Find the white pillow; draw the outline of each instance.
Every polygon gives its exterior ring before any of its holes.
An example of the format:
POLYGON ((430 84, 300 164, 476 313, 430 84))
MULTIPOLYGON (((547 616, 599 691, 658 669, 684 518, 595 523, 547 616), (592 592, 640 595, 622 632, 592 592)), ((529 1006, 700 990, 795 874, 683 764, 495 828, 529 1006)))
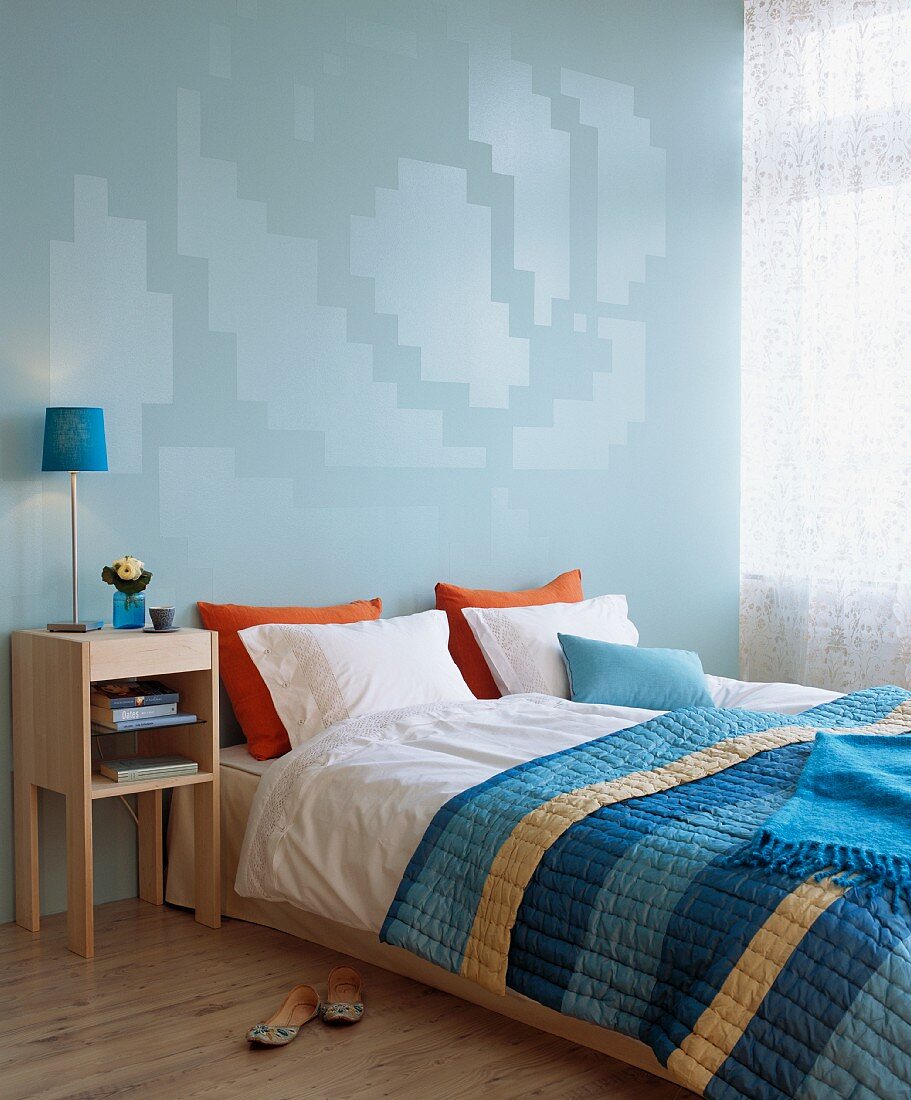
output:
POLYGON ((578 602, 507 608, 464 608, 463 613, 486 660, 502 694, 534 692, 569 698, 570 690, 561 648, 557 638, 558 632, 608 642, 637 645, 639 632, 629 619, 626 596, 606 595, 578 602))
POLYGON ((303 625, 270 624, 248 628, 238 633, 265 682, 293 748, 337 722, 360 715, 421 704, 475 699, 448 652, 449 629, 445 611, 429 611, 413 615, 345 624, 303 625))

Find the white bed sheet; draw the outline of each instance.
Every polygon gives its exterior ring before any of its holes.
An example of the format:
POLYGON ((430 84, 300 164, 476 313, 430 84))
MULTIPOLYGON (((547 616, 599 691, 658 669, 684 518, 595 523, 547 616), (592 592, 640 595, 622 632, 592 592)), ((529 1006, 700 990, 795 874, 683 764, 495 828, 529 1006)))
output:
MULTIPOLYGON (((660 712, 575 703, 545 695, 512 695, 502 699, 424 706, 353 719, 331 727, 323 735, 272 762, 259 786, 245 834, 235 887, 242 896, 287 902, 303 910, 355 928, 378 932, 409 860, 435 813, 452 797, 513 766, 643 722, 660 712)), ((721 706, 795 713, 838 697, 837 693, 787 684, 754 684, 708 676, 708 689, 721 706)))

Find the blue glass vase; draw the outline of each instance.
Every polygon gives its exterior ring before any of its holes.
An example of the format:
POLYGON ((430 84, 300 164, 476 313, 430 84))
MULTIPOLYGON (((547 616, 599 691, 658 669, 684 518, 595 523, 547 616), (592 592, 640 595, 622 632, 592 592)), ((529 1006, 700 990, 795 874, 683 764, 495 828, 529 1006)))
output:
POLYGON ((142 628, 145 624, 145 593, 129 594, 116 590, 113 597, 113 626, 118 629, 131 629, 142 628))

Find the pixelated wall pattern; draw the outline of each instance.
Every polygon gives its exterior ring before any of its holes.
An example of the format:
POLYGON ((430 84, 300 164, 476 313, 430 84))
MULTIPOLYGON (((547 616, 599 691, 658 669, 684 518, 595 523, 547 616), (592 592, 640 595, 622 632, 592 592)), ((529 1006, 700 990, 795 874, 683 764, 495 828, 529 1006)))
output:
MULTIPOLYGON (((82 612, 110 618, 111 591, 98 580, 102 564, 130 551, 152 567, 154 597, 177 604, 179 622, 195 623, 195 600, 321 603, 382 595, 389 615, 427 608, 439 579, 490 587, 525 587, 579 565, 589 593, 625 591, 645 642, 698 649, 712 671, 734 672, 737 622, 737 383, 741 6, 738 0, 694 0, 681 10, 660 0, 489 0, 205 0, 187 5, 0 0, 0 145, 17 172, 3 174, 0 222, 5 255, 17 257, 0 272, 0 627, 7 632, 64 614, 69 607, 67 476, 40 473, 40 427, 46 404, 101 404, 106 410, 111 471, 80 478, 82 612)), ((105 802, 96 825, 98 900, 135 893, 133 842, 120 808, 105 802)), ((43 800, 44 909, 64 907, 60 804, 43 800)), ((12 917, 10 791, 0 785, 0 921, 12 917)), ((9 762, 9 681, 0 673, 0 766, 9 762)))

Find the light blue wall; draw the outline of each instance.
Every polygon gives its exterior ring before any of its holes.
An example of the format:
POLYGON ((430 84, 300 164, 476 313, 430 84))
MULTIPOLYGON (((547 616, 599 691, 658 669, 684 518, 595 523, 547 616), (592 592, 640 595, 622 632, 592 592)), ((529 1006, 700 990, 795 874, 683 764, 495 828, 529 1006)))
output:
MULTIPOLYGON (((68 612, 67 477, 39 474, 41 421, 46 404, 100 404, 107 408, 111 472, 81 478, 83 614, 109 616, 111 591, 97 579, 102 563, 130 551, 155 571, 152 593, 190 623, 194 600, 325 602, 382 594, 389 614, 428 607, 437 579, 495 587, 527 586, 578 564, 588 592, 625 591, 644 642, 699 649, 710 670, 734 672, 737 634, 741 0, 439 0, 182 0, 0 0, 0 548, 0 668, 0 770, 9 772, 8 632, 68 612)), ((134 893, 130 819, 110 801, 97 808, 98 899, 134 893)), ((61 805, 50 796, 43 808, 44 908, 64 906, 61 805)), ((0 920, 13 913, 9 788, 0 783, 0 920)))

